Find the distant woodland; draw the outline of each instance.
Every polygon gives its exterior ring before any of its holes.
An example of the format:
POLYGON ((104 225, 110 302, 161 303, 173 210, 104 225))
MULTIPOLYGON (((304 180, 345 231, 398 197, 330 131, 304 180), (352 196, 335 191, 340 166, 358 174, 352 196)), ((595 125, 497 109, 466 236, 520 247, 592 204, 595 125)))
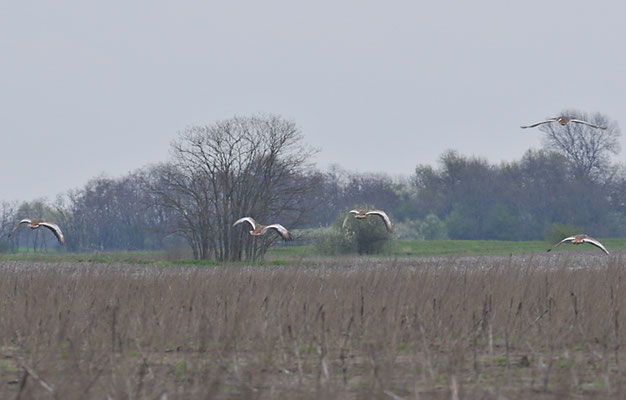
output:
POLYGON ((601 237, 626 236, 626 167, 612 159, 620 151, 618 139, 621 133, 616 122, 603 115, 567 110, 568 114, 608 128, 598 129, 580 124, 544 124, 531 133, 544 137, 543 148, 527 151, 521 159, 495 164, 475 156, 469 156, 450 150, 440 155, 438 165, 425 165, 415 160, 416 168, 401 179, 394 179, 385 173, 348 171, 336 166, 321 171, 311 160, 316 151, 309 147, 295 122, 275 115, 237 117, 204 126, 193 126, 179 133, 172 145, 170 158, 157 165, 150 165, 120 177, 97 176, 78 188, 58 195, 54 200, 38 199, 16 203, 0 202, 0 239, 9 249, 27 248, 37 251, 58 246, 50 232, 22 227, 8 241, 7 236, 21 218, 44 218, 57 223, 65 233, 68 251, 141 250, 163 249, 169 246, 189 246, 196 258, 226 260, 255 259, 279 238, 271 236, 257 241, 248 234, 248 227, 231 227, 236 218, 251 216, 264 223, 279 223, 299 234, 294 244, 310 242, 308 233, 330 226, 354 207, 380 208, 386 211, 394 222, 396 238, 422 240, 459 239, 531 240, 544 238, 552 231, 567 228, 601 237))

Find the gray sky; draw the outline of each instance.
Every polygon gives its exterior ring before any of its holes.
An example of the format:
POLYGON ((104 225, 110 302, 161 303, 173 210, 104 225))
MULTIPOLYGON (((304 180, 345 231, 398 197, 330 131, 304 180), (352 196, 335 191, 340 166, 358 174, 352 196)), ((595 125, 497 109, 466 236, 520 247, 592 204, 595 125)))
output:
POLYGON ((463 154, 482 156, 493 162, 517 159, 528 149, 541 146, 540 131, 518 128, 569 108, 601 112, 626 125, 626 6, 624 2, 584 1, 522 1, 422 2, 318 1, 305 3, 296 1, 210 2, 117 1, 93 2, 60 0, 53 2, 14 1, 0 3, 0 134, 2 139, 0 200, 30 200, 43 195, 49 199, 104 172, 115 177, 151 163, 167 160, 170 141, 187 125, 206 124, 236 115, 272 113, 296 120, 311 145, 320 149, 317 161, 321 168, 336 163, 350 170, 373 171, 410 175, 418 163, 434 164, 445 149, 455 149, 463 154))

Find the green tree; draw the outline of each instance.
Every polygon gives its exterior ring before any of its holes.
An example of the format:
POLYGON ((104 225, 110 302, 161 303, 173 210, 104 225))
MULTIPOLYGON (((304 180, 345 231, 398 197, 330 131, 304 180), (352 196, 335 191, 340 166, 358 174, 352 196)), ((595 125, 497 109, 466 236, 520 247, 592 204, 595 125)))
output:
POLYGON ((501 203, 498 203, 490 209, 487 215, 485 223, 485 236, 487 239, 500 240, 514 240, 518 239, 518 235, 517 228, 519 225, 517 218, 513 215, 505 205, 501 203))
POLYGON ((463 239, 461 240, 474 239, 480 236, 480 222, 478 216, 471 211, 468 207, 462 204, 457 204, 451 212, 446 216, 445 221, 449 237, 452 239, 463 239))

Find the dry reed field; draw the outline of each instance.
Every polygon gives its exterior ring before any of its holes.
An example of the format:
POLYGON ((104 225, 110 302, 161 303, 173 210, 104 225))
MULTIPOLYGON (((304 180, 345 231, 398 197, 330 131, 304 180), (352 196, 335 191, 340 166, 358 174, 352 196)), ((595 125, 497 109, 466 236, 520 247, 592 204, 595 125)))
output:
POLYGON ((476 258, 388 259, 349 258, 308 260, 303 266, 160 267, 112 264, 0 262, 0 398, 113 399, 277 398, 488 399, 619 398, 624 385, 626 296, 625 263, 621 256, 606 257, 594 251, 549 255, 492 256, 476 258))

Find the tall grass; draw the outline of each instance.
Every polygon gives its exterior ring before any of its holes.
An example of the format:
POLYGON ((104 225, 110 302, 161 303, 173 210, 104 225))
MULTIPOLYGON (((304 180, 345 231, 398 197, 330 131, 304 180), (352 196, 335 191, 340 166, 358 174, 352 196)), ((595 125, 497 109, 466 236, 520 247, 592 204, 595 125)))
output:
POLYGON ((626 296, 624 259, 588 253, 584 254, 419 259, 318 259, 313 266, 265 267, 144 267, 135 265, 70 263, 46 264, 15 262, 0 262, 0 379, 0 397, 43 398, 302 398, 449 398, 455 394, 461 398, 528 398, 540 395, 544 398, 595 395, 603 397, 618 396, 623 386, 624 335, 626 296))

